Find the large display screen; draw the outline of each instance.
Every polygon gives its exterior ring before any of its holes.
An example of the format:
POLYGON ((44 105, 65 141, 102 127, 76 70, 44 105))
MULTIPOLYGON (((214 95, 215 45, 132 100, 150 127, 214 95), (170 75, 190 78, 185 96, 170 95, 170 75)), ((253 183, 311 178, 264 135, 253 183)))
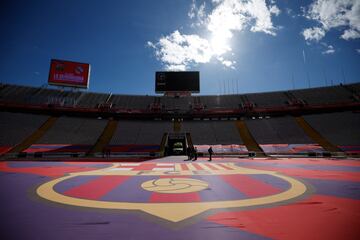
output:
POLYGON ((196 93, 200 92, 200 85, 199 81, 200 75, 198 71, 194 71, 172 72, 168 72, 164 71, 166 72, 156 72, 155 80, 155 92, 157 93, 172 92, 184 92, 182 91, 196 93))
POLYGON ((90 72, 90 64, 62 60, 58 60, 52 59, 50 65, 50 70, 49 75, 48 84, 53 85, 68 86, 73 87, 88 88, 89 84, 90 72))

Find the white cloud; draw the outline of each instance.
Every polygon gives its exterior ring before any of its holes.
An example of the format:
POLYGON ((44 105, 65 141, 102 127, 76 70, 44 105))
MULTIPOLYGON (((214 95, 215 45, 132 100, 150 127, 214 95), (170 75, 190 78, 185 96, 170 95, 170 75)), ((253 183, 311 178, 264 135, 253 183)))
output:
POLYGON ((321 53, 324 54, 334 54, 335 52, 335 50, 333 46, 331 45, 326 45, 326 44, 324 45, 328 48, 321 53))
MULTIPOLYGON (((346 40, 360 38, 360 0, 314 0, 312 4, 308 8, 304 10, 305 15, 308 19, 315 20, 320 28, 326 33, 332 29, 338 29, 344 31, 340 37, 346 40)), ((319 39, 316 38, 308 40, 314 40, 319 41, 319 39)), ((305 28, 304 32, 307 30, 305 28)), ((324 34, 322 37, 326 36, 324 34)), ((305 40, 306 38, 304 34, 305 40)))
POLYGON ((304 64, 306 64, 306 56, 304 48, 302 51, 303 59, 304 64))
POLYGON ((226 67, 230 68, 235 69, 235 67, 236 61, 225 60, 223 57, 219 56, 217 59, 226 67))
POLYGON ((303 31, 302 34, 304 36, 305 40, 310 41, 312 40, 317 41, 321 40, 325 35, 325 31, 321 28, 317 27, 312 27, 314 28, 308 28, 303 31))
POLYGON ((299 16, 295 14, 292 9, 289 8, 285 8, 285 13, 292 18, 295 18, 299 16))
POLYGON ((169 35, 161 37, 157 43, 148 42, 148 46, 155 49, 155 55, 164 65, 168 70, 181 70, 188 69, 191 65, 210 62, 213 59, 218 61, 226 67, 233 68, 236 62, 225 58, 228 55, 232 55, 232 49, 230 46, 230 41, 233 37, 234 33, 249 29, 253 32, 261 32, 275 36, 277 28, 273 24, 271 19, 273 15, 277 16, 280 14, 280 10, 275 4, 274 0, 269 1, 269 5, 263 0, 212 0, 212 8, 207 15, 205 1, 197 7, 197 2, 193 0, 190 6, 190 10, 187 16, 194 21, 192 27, 203 27, 207 33, 207 37, 203 37, 196 34, 182 34, 177 30, 169 35))
POLYGON ((188 64, 193 63, 205 63, 210 61, 211 57, 211 47, 208 41, 202 38, 197 35, 183 35, 177 30, 171 34, 167 36, 161 38, 158 43, 155 44, 151 42, 148 42, 148 46, 155 49, 155 53, 158 59, 165 64, 165 67, 170 70, 185 70, 188 64))
POLYGON ((193 0, 191 5, 190 8, 189 12, 188 13, 188 17, 191 19, 195 18, 196 14, 196 9, 197 9, 196 5, 196 1, 194 0, 193 0))
POLYGON ((356 52, 360 54, 360 49, 356 49, 356 52))
POLYGON ((205 24, 206 20, 206 10, 205 12, 206 6, 206 2, 204 2, 198 7, 196 3, 196 0, 193 0, 190 6, 190 9, 188 13, 188 17, 191 19, 195 20, 195 22, 190 25, 193 27, 198 27, 205 24))
MULTIPOLYGON (((253 20, 255 21, 255 25, 251 27, 251 31, 256 32, 264 32, 268 34, 275 35, 276 35, 275 30, 275 28, 271 20, 271 16, 275 12, 271 12, 270 8, 277 9, 276 5, 274 5, 270 7, 267 6, 265 0, 253 0, 251 1, 247 1, 247 3, 243 6, 246 6, 246 11, 242 13, 244 14, 245 16, 249 14, 248 22, 249 21, 253 20)), ((272 10, 277 13, 276 15, 280 14, 276 10, 272 10)))
POLYGON ((227 67, 235 69, 234 68, 234 64, 237 62, 233 61, 225 60, 221 62, 223 63, 222 64, 227 67))
POLYGON ((170 71, 186 71, 186 66, 185 64, 181 64, 177 65, 175 64, 171 64, 173 65, 167 65, 166 69, 170 71))
POLYGON ((360 32, 357 31, 353 29, 348 29, 344 31, 343 35, 341 35, 341 39, 342 38, 346 40, 355 39, 360 38, 360 32))
POLYGON ((281 12, 279 8, 275 5, 274 5, 270 7, 270 13, 275 14, 273 15, 278 16, 281 12))

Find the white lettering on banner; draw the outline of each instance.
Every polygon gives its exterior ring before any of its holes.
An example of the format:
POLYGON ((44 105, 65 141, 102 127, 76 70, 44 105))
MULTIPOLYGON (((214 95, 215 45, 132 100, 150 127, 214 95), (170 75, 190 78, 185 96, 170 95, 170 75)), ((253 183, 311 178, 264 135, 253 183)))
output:
POLYGON ((54 76, 54 80, 62 80, 60 81, 66 80, 64 81, 68 80, 76 82, 83 82, 84 78, 83 76, 78 76, 71 74, 55 74, 54 76))

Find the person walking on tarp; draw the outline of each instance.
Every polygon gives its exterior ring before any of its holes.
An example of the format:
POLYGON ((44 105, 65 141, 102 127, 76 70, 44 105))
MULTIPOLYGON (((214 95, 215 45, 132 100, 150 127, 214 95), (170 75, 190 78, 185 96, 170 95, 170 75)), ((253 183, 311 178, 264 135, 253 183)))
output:
POLYGON ((209 160, 207 161, 212 161, 212 154, 214 153, 212 148, 210 145, 210 148, 208 150, 209 156, 209 160))
POLYGON ((102 157, 105 158, 106 154, 106 148, 104 147, 102 151, 102 157))
POLYGON ((188 146, 186 151, 188 158, 188 159, 184 161, 188 161, 191 160, 192 156, 191 157, 192 153, 192 148, 191 150, 190 146, 188 146))
POLYGON ((197 147, 193 148, 193 154, 194 160, 192 161, 196 161, 198 156, 197 147))
POLYGON ((111 155, 111 151, 110 147, 106 147, 105 150, 105 154, 108 159, 111 155))

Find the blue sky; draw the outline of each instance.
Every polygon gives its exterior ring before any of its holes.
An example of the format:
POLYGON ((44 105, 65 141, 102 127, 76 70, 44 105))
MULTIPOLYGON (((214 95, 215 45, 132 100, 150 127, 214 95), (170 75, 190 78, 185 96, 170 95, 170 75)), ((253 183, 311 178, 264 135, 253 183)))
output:
POLYGON ((170 0, 94 1, 51 1, 8 1, 0 2, 0 25, 1 29, 0 46, 0 82, 5 83, 39 86, 47 83, 50 60, 51 58, 91 63, 90 91, 150 95, 154 95, 154 81, 155 71, 164 70, 183 70, 200 71, 201 81, 201 94, 219 94, 261 92, 303 88, 320 86, 360 82, 360 0, 313 0, 309 1, 271 0, 170 0))

